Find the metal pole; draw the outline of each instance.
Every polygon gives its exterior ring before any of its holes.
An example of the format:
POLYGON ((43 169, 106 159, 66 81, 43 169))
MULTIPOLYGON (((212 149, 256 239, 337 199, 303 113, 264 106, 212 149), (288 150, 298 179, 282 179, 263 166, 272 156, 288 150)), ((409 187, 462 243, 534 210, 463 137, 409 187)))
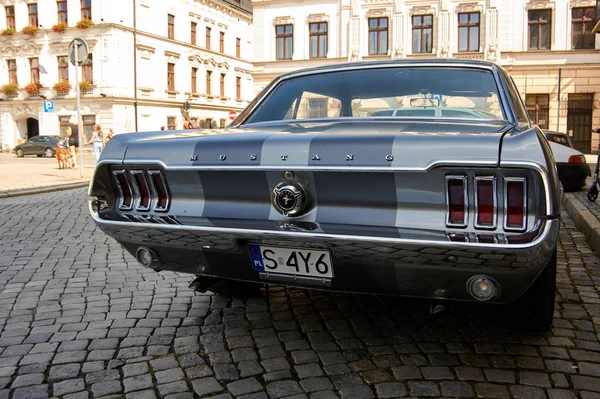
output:
POLYGON ((136 24, 136 0, 133 0, 133 51, 134 85, 134 113, 135 131, 138 132, 138 104, 137 81, 137 40, 136 29, 137 31, 136 24))
MULTIPOLYGON (((79 65, 76 65, 75 70, 76 100, 77 121, 78 127, 79 154, 80 177, 83 177, 83 147, 84 143, 82 137, 82 124, 80 110, 80 97, 79 74, 79 65)), ((75 52, 76 64, 79 64, 79 60, 77 58, 79 53, 78 52, 79 45, 77 41, 75 44, 75 52)))
POLYGON ((557 98, 558 102, 557 112, 556 131, 559 131, 560 114, 561 100, 560 95, 561 97, 561 74, 562 68, 558 68, 558 94, 557 98))

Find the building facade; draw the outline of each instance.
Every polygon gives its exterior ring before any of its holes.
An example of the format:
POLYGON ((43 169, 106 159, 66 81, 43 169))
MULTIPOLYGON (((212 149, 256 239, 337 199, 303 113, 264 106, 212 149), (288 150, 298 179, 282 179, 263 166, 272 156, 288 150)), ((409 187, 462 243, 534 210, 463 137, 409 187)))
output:
POLYGON ((99 123, 106 132, 111 128, 117 133, 166 129, 182 129, 184 117, 189 117, 194 127, 218 127, 227 124, 229 112, 242 110, 253 97, 252 66, 252 14, 249 0, 74 0, 40 0, 36 2, 19 0, 1 0, 0 22, 0 148, 5 151, 14 147, 17 143, 37 134, 63 134, 70 117, 76 114, 75 74, 79 73, 81 96, 81 113, 86 137, 90 138, 94 124, 99 123), (89 59, 78 69, 69 62, 68 49, 70 42, 76 37, 84 39, 89 47, 89 59))
POLYGON ((278 75, 301 68, 333 63, 398 58, 456 57, 491 60, 503 65, 511 74, 525 100, 531 119, 543 128, 569 133, 577 149, 588 152, 597 146, 598 138, 590 134, 591 127, 600 127, 600 39, 592 31, 595 21, 596 0, 316 0, 293 1, 287 0, 252 0, 254 21, 254 72, 255 92, 259 91, 278 75))

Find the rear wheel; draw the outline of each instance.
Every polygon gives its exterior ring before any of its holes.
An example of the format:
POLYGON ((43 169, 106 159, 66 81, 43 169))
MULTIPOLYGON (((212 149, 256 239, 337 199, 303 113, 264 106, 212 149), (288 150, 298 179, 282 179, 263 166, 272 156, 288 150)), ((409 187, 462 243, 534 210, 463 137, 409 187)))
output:
POLYGON ((23 157, 24 155, 24 153, 22 149, 17 149, 16 152, 17 157, 23 157))
POLYGON ((509 306, 509 310, 512 317, 519 329, 529 332, 545 332, 551 327, 554 314, 556 282, 556 275, 557 271, 556 266, 556 249, 552 257, 544 269, 530 288, 514 303, 509 306))
POLYGON ((225 280, 212 287, 209 290, 219 295, 231 297, 246 297, 255 296, 259 291, 262 286, 262 284, 253 283, 241 281, 233 280, 225 280))
POLYGON ((44 155, 47 157, 53 157, 55 154, 54 150, 51 148, 46 148, 45 151, 44 155))

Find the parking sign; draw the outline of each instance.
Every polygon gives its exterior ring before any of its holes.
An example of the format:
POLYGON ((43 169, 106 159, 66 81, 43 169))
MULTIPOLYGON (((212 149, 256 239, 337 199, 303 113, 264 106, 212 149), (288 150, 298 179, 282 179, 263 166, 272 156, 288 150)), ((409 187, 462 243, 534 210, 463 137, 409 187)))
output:
POLYGON ((52 101, 44 101, 44 112, 48 113, 50 112, 54 112, 54 102, 52 101))

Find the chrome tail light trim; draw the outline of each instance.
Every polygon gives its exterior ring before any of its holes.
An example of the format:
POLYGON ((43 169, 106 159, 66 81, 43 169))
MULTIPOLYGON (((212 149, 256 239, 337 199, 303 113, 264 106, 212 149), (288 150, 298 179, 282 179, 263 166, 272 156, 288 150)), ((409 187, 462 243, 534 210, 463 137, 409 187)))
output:
POLYGON ((474 176, 474 183, 475 195, 474 199, 475 205, 475 222, 474 227, 480 229, 496 229, 497 225, 498 212, 497 195, 497 177, 492 175, 493 176, 474 176), (479 181, 492 181, 493 203, 493 220, 491 225, 485 224, 481 224, 479 220, 479 181))
POLYGON ((124 170, 114 170, 112 173, 114 180, 116 186, 119 193, 118 198, 118 209, 123 211, 132 210, 134 201, 134 191, 131 185, 131 183, 128 177, 127 171, 123 169, 124 170), (126 186, 125 190, 129 190, 129 203, 126 203, 126 195, 121 179, 126 186))
POLYGON ((526 230, 527 222, 527 214, 528 210, 527 205, 527 182, 526 178, 522 177, 504 177, 504 209, 503 226, 504 230, 509 231, 516 231, 521 232, 526 230), (523 213, 522 222, 520 226, 508 226, 508 184, 512 182, 517 182, 523 184, 523 213))
POLYGON ((468 211, 469 207, 468 194, 468 179, 466 175, 446 175, 445 178, 446 204, 446 227, 467 227, 468 223, 468 211), (463 194, 464 198, 463 205, 463 223, 454 223, 450 221, 451 214, 450 191, 450 182, 453 180, 460 180, 463 185, 463 194))
POLYGON ((130 170, 131 177, 131 182, 135 192, 134 196, 135 200, 135 209, 138 211, 149 211, 152 207, 154 195, 143 170, 130 170), (148 193, 147 204, 143 204, 144 200, 142 193, 144 189, 148 193))
POLYGON ((148 173, 154 189, 156 193, 156 197, 157 199, 154 207, 154 211, 159 212, 167 212, 169 208, 170 202, 170 194, 168 190, 164 176, 161 170, 149 170, 148 173))

